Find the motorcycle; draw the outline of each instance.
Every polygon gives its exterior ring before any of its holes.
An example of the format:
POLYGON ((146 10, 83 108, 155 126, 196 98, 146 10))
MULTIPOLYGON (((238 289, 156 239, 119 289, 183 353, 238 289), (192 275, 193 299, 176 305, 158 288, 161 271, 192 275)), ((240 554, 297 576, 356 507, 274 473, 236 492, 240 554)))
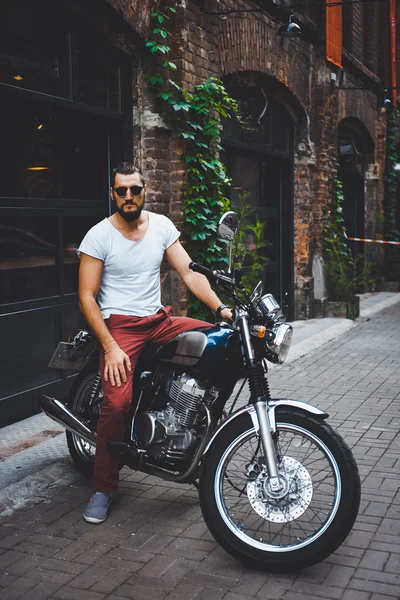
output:
MULTIPOLYGON (((322 561, 341 545, 351 530, 358 513, 360 498, 360 480, 356 463, 349 448, 339 434, 327 424, 325 412, 303 401, 287 399, 272 399, 267 378, 267 361, 282 364, 289 353, 293 327, 286 322, 279 305, 271 294, 263 294, 261 281, 249 296, 240 285, 240 270, 232 270, 232 246, 239 222, 234 212, 230 211, 220 219, 218 234, 230 243, 228 272, 213 270, 192 262, 190 268, 205 275, 213 286, 223 290, 232 300, 234 319, 232 325, 220 323, 205 330, 185 332, 161 347, 146 347, 139 360, 134 374, 133 397, 124 442, 109 442, 109 452, 119 452, 120 464, 177 483, 192 483, 198 487, 201 510, 207 526, 218 543, 235 558, 250 566, 272 571, 298 570, 322 561), (238 407, 246 381, 250 389, 245 404, 238 407), (230 399, 239 380, 243 383, 234 400, 230 399)), ((67 443, 73 461, 82 473, 90 475, 93 469, 96 439, 96 427, 103 397, 96 340, 89 331, 79 331, 68 344, 61 341, 49 365, 79 371, 67 403, 43 395, 39 400, 41 410, 66 428, 67 443)))

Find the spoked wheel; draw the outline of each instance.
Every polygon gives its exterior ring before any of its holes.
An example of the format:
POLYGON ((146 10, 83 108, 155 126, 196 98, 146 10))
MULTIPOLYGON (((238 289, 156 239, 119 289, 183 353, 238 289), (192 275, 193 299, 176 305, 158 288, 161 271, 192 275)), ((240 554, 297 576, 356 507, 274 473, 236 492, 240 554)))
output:
MULTIPOLYGON (((82 372, 71 392, 71 396, 72 400, 70 405, 73 411, 84 419, 92 430, 96 430, 98 418, 100 413, 103 394, 99 375, 97 371, 82 372)), ((95 447, 74 433, 66 430, 67 443, 71 457, 80 472, 87 476, 92 476, 94 466, 95 452, 95 447)))
POLYGON ((200 499, 204 518, 215 539, 230 553, 243 562, 266 569, 278 571, 294 570, 315 564, 330 555, 347 537, 357 516, 360 498, 360 483, 357 467, 349 449, 340 436, 325 422, 300 411, 280 408, 277 412, 277 429, 276 444, 280 489, 276 492, 271 486, 260 441, 248 417, 244 414, 226 426, 216 439, 206 458, 200 481, 200 499))

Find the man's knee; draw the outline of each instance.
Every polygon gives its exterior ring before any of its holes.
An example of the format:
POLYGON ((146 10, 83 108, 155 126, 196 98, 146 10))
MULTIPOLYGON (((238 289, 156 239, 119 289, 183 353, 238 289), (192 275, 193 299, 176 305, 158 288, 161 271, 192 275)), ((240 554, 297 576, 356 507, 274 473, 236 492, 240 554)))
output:
POLYGON ((121 387, 106 385, 103 390, 104 392, 104 397, 102 411, 106 411, 110 414, 127 413, 132 399, 132 386, 127 383, 122 383, 121 387))

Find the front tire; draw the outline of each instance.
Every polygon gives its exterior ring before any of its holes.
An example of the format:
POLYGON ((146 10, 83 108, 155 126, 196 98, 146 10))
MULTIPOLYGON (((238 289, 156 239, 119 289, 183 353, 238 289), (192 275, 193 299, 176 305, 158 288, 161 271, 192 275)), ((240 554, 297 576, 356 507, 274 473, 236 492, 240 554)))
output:
POLYGON ((201 507, 206 524, 219 544, 234 557, 247 564, 267 570, 284 572, 301 569, 322 561, 339 547, 350 532, 357 516, 360 499, 360 481, 357 467, 350 450, 341 437, 325 422, 299 410, 279 407, 276 412, 277 435, 275 439, 282 490, 278 495, 270 487, 260 441, 248 416, 244 413, 224 428, 214 442, 205 460, 199 484, 201 507))

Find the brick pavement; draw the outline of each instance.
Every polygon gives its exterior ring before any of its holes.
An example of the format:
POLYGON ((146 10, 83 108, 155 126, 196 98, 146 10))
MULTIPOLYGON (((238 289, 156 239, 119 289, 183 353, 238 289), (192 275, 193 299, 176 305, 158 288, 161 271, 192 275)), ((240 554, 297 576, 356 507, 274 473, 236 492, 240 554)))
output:
POLYGON ((109 519, 98 527, 83 522, 81 514, 89 493, 89 483, 78 475, 67 480, 63 488, 49 486, 33 506, 0 520, 0 596, 2 600, 12 600, 24 597, 28 600, 121 600, 126 599, 145 600, 306 600, 389 600, 400 599, 400 503, 399 482, 400 460, 399 410, 400 398, 400 308, 398 304, 359 324, 333 342, 305 357, 271 372, 270 381, 274 396, 307 400, 331 413, 330 423, 340 431, 354 451, 362 477, 362 502, 359 516, 352 532, 341 548, 324 562, 300 573, 277 575, 249 570, 226 554, 214 541, 202 521, 195 488, 191 486, 179 486, 124 469, 121 483, 109 519))

